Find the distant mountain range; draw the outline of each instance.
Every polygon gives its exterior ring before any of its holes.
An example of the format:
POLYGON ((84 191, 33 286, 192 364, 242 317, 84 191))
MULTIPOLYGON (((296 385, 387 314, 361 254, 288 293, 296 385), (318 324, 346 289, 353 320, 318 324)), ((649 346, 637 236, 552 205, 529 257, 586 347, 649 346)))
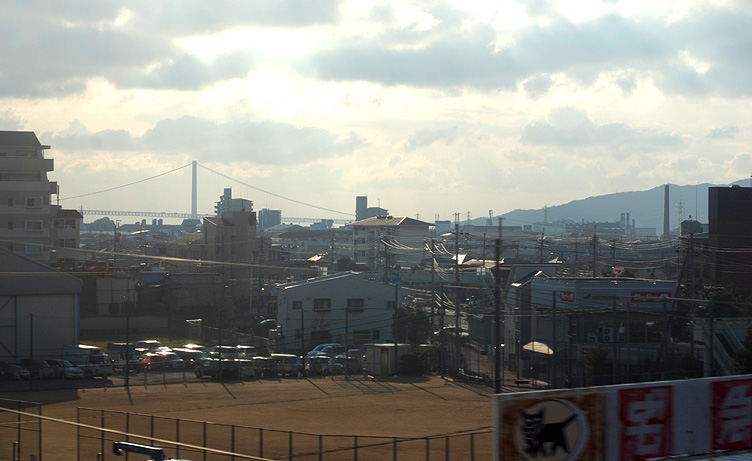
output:
MULTIPOLYGON (((621 213, 629 213, 629 221, 634 221, 636 228, 655 228, 659 236, 663 229, 664 203, 664 185, 644 191, 635 191, 610 194, 572 201, 568 203, 535 210, 516 210, 503 214, 504 224, 510 226, 532 224, 545 222, 554 223, 558 221, 591 222, 620 222, 621 213)), ((730 184, 703 184, 682 186, 669 183, 669 216, 671 229, 678 228, 680 221, 680 207, 682 220, 694 219, 704 223, 708 223, 708 187, 726 187, 732 185, 749 186, 749 179, 743 179, 730 184)), ((475 224, 485 224, 485 220, 476 219, 475 224)))

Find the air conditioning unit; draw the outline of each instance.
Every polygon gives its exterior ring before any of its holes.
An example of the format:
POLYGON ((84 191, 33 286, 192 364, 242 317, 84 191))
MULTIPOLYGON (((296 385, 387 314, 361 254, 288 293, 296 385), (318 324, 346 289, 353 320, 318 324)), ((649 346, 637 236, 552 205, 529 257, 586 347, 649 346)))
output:
POLYGON ((593 344, 598 342, 598 337, 597 333, 588 333, 587 337, 587 341, 589 344, 593 344))
POLYGON ((614 341, 614 329, 612 328, 604 328, 603 331, 602 342, 606 343, 610 343, 614 341))

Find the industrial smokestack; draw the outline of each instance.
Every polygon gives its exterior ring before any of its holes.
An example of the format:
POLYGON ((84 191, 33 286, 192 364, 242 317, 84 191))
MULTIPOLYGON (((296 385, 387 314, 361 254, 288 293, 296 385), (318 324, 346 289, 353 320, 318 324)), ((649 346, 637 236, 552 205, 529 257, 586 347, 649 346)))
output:
POLYGON ((663 235, 663 240, 670 240, 669 221, 669 208, 670 204, 669 195, 669 186, 668 184, 664 186, 664 212, 663 235))

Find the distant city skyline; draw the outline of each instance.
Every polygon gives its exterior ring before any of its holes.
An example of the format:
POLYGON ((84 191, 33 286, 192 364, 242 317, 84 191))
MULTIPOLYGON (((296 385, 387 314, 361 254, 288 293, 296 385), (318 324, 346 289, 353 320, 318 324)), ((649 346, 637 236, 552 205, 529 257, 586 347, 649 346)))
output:
POLYGON ((447 2, 266 0, 205 2, 54 3, 33 1, 5 4, 0 24, 6 32, 0 57, 0 130, 34 131, 56 165, 49 178, 59 183, 61 203, 65 208, 179 211, 190 212, 190 169, 182 169, 158 179, 103 194, 85 195, 166 172, 196 160, 226 177, 201 172, 197 212, 210 214, 224 187, 232 187, 236 197, 253 200, 255 208, 282 209, 285 216, 311 216, 308 208, 227 180, 227 176, 284 197, 354 215, 356 195, 368 195, 371 206, 382 206, 394 215, 450 220, 459 212, 462 220, 523 209, 541 209, 596 195, 652 189, 663 184, 726 184, 748 176, 752 170, 749 65, 745 50, 752 49, 752 5, 741 1, 651 1, 447 2))

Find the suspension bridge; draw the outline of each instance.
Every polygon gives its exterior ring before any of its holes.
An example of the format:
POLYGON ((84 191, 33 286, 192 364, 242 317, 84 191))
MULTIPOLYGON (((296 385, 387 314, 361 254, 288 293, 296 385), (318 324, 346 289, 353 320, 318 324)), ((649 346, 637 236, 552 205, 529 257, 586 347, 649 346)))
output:
POLYGON ((243 182, 200 164, 195 160, 190 163, 162 173, 140 180, 121 185, 85 194, 64 198, 67 200, 100 194, 129 187, 155 179, 191 166, 192 168, 191 212, 141 211, 123 210, 79 209, 80 213, 85 216, 89 215, 104 216, 128 216, 150 218, 199 219, 216 215, 212 214, 197 214, 197 192, 198 188, 197 171, 199 166, 208 171, 229 180, 263 193, 286 201, 318 210, 326 214, 326 218, 316 217, 298 217, 282 216, 282 222, 291 223, 314 223, 324 220, 331 221, 336 224, 346 224, 354 220, 354 213, 343 212, 315 205, 280 195, 243 182), (331 215, 338 216, 332 219, 331 215))

